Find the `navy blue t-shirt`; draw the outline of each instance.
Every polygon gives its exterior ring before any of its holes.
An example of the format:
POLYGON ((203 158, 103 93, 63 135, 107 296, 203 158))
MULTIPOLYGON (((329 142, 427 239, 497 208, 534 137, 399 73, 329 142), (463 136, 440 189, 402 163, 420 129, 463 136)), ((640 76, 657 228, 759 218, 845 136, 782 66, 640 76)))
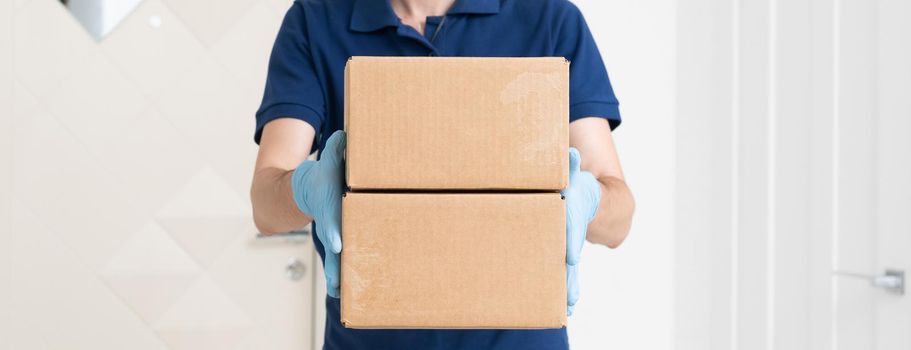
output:
MULTIPOLYGON (((263 127, 270 121, 280 118, 296 118, 309 123, 316 131, 315 148, 322 150, 329 135, 343 127, 344 67, 350 56, 472 56, 524 57, 557 56, 570 60, 570 121, 586 117, 606 118, 613 129, 620 124, 618 104, 599 52, 581 13, 568 0, 458 0, 444 16, 427 18, 424 36, 401 22, 387 0, 297 0, 289 9, 274 44, 262 103, 256 114, 255 142, 259 143, 263 127)), ((346 329, 340 322, 339 300, 326 296, 326 349, 568 349, 566 329, 530 330, 366 330, 346 329)), ((323 245, 314 237, 315 246, 320 256, 324 255, 323 245)))

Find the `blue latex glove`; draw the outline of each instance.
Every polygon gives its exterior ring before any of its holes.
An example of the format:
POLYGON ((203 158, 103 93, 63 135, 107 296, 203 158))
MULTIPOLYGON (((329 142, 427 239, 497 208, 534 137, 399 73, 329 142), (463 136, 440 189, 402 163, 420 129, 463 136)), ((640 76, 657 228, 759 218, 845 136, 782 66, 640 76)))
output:
POLYGON ((577 149, 570 147, 570 161, 569 186, 561 192, 566 201, 566 244, 567 252, 566 256, 567 270, 567 315, 572 315, 575 304, 579 298, 578 273, 578 266, 589 223, 594 219, 600 202, 601 194, 600 184, 590 172, 581 170, 581 157, 577 149))
POLYGON ((325 248, 324 268, 328 296, 339 298, 339 263, 342 246, 340 227, 341 198, 345 190, 344 177, 344 157, 346 142, 346 133, 340 130, 332 134, 327 141, 318 161, 306 160, 300 164, 292 174, 291 183, 293 198, 300 211, 313 218, 318 238, 325 248))

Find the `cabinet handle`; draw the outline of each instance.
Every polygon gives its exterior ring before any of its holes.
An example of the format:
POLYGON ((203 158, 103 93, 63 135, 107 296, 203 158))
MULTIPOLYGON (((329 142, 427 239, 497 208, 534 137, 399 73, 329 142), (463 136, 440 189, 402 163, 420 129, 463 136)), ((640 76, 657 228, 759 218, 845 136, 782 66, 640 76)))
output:
POLYGON ((288 278, 293 281, 297 281, 303 278, 306 274, 306 265, 297 258, 291 258, 285 268, 285 271, 288 278))

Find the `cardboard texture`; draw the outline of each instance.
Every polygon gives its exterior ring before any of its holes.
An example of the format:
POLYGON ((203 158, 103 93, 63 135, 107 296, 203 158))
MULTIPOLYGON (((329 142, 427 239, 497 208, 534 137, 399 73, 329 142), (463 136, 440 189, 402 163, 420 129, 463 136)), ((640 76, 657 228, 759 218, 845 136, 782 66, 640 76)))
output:
POLYGON ((559 193, 468 194, 464 193, 363 193, 351 192, 343 199, 342 222, 344 248, 341 255, 341 321, 348 328, 558 328, 566 324, 565 215, 564 202, 559 193))
POLYGON ((568 74, 569 62, 562 57, 526 58, 414 57, 352 57, 347 64, 345 74, 345 128, 348 133, 347 154, 347 185, 353 189, 560 190, 568 183, 568 105, 569 97, 568 74))

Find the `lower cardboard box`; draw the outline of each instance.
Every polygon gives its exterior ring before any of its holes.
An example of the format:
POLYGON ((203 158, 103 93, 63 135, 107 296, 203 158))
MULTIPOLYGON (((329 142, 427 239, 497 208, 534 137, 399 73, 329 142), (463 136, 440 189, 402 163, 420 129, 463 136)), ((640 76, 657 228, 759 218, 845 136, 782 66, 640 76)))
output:
POLYGON ((348 328, 483 328, 514 329, 559 328, 566 324, 565 215, 564 199, 557 193, 371 193, 352 192, 345 195, 342 205, 341 321, 348 328))

